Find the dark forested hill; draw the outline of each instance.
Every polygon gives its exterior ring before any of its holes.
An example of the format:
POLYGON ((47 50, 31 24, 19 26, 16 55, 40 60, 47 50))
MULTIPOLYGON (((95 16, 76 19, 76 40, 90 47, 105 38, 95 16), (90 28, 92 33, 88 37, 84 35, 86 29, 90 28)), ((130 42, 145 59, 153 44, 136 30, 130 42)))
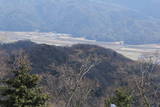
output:
MULTIPOLYGON (((141 75, 140 69, 142 69, 142 66, 131 60, 123 56, 112 50, 93 45, 78 44, 70 47, 60 47, 51 45, 39 44, 34 43, 29 41, 18 41, 18 42, 7 44, 0 44, 0 75, 1 75, 0 79, 2 79, 6 73, 10 70, 10 65, 13 64, 13 60, 18 57, 21 53, 28 55, 28 57, 31 63, 32 69, 32 73, 36 73, 42 78, 41 85, 51 96, 50 102, 54 103, 50 107, 64 107, 73 92, 75 92, 71 101, 72 107, 76 107, 74 105, 80 102, 81 106, 79 107, 104 107, 104 97, 107 97, 113 94, 114 90, 120 87, 127 87, 135 93, 134 95, 136 96, 138 92, 135 88, 135 79, 141 75)), ((157 86, 159 83, 159 67, 157 64, 155 68, 149 76, 153 77, 153 81, 157 86)), ((151 93, 152 95, 152 90, 148 89, 151 91, 147 91, 147 95, 151 93)), ((138 102, 136 102, 133 107, 137 107, 138 102)), ((149 69, 153 66, 152 63, 149 69)), ((146 67, 143 68, 146 70, 146 67)), ((138 97, 135 98, 138 99, 138 97)))
POLYGON ((32 64, 33 70, 33 72, 39 73, 46 72, 53 72, 53 74, 56 73, 49 68, 49 66, 53 64, 53 63, 59 66, 65 64, 70 65, 74 67, 75 71, 78 71, 78 69, 84 62, 90 56, 94 58, 93 60, 96 59, 100 60, 100 64, 97 64, 95 69, 90 73, 87 75, 92 78, 97 79, 105 86, 112 83, 113 81, 117 81, 116 79, 121 79, 121 73, 118 71, 122 68, 120 67, 123 66, 127 63, 131 63, 132 61, 129 59, 128 59, 114 51, 110 49, 106 49, 98 46, 92 45, 86 45, 82 44, 78 45, 75 45, 71 47, 60 47, 47 45, 41 44, 36 44, 32 42, 28 41, 20 41, 15 43, 9 44, 4 44, 0 46, 0 49, 5 50, 7 53, 12 54, 12 52, 20 50, 24 50, 29 57, 30 60, 32 64), (112 79, 115 79, 115 80, 112 81, 112 79))
MULTIPOLYGON (((4 59, 4 56, 10 56, 10 59, 17 52, 21 50, 24 50, 26 55, 28 55, 32 65, 32 72, 43 76, 44 77, 42 82, 43 86, 43 87, 47 86, 46 90, 47 90, 54 96, 55 96, 56 100, 63 98, 62 96, 56 96, 56 88, 61 87, 64 89, 64 93, 69 93, 64 87, 67 80, 66 79, 69 75, 72 79, 77 78, 80 72, 84 72, 86 68, 90 67, 90 65, 94 64, 95 66, 88 72, 85 75, 82 83, 87 87, 82 89, 88 89, 89 86, 93 90, 91 100, 93 102, 83 107, 98 107, 101 105, 98 103, 104 95, 105 96, 106 89, 109 93, 113 88, 118 87, 124 84, 124 85, 127 84, 125 80, 127 78, 129 78, 130 73, 126 71, 125 70, 127 64, 132 63, 132 61, 119 54, 112 50, 103 48, 98 46, 90 45, 80 45, 82 44, 71 46, 73 47, 60 47, 41 44, 36 44, 32 42, 28 41, 20 41, 15 43, 9 44, 4 44, 0 46, 0 58, 4 59), (4 53, 6 54, 2 54, 2 49, 4 53), (57 81, 55 85, 54 81, 57 81), (85 68, 82 70, 83 66, 85 68), (62 68, 65 67, 65 69, 62 68), (67 76, 66 78, 64 77, 67 76)), ((4 73, 4 69, 0 69, 0 73, 2 74, 4 73)), ((70 83, 69 87, 72 88, 72 86, 70 83)), ((7 68, 9 67, 3 66, 3 68, 7 68)), ((2 64, 1 63, 0 68, 2 68, 2 64)), ((55 101, 54 97, 53 99, 53 103, 55 101)), ((61 106, 55 106, 58 107, 63 107, 61 106)), ((87 93, 82 93, 85 94, 87 93)))
MULTIPOLYGON (((156 5, 160 4, 159 2, 154 2, 150 3, 149 0, 137 1, 132 2, 125 0, 120 1, 114 0, 56 0, 14 0, 10 1, 4 0, 0 0, 0 30, 9 31, 42 31, 49 32, 47 31, 55 32, 71 34, 74 36, 85 37, 89 39, 92 39, 104 41, 124 41, 127 43, 133 43, 131 44, 140 43, 154 43, 160 41, 160 36, 159 38, 160 30, 159 31, 160 24, 160 20, 157 15, 158 13, 158 9, 156 5), (152 12, 148 13, 149 9, 152 12), (139 8, 144 6, 146 8, 139 8), (156 15, 149 14, 151 13, 156 14, 156 15), (149 3, 149 7, 147 6, 149 3)), ((155 1, 157 0, 150 0, 155 1)))

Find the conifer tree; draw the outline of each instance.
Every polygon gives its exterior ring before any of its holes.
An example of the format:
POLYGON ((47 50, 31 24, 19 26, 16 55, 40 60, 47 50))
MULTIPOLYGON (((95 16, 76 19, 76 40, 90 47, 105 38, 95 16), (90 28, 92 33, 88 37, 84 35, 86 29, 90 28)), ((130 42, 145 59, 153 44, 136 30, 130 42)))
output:
POLYGON ((13 75, 8 79, 2 81, 3 83, 3 87, 1 87, 0 94, 1 95, 0 100, 0 107, 46 107, 46 101, 48 100, 48 96, 47 94, 43 94, 41 89, 38 84, 39 78, 38 76, 30 73, 30 67, 26 60, 26 56, 20 56, 22 57, 18 57, 18 58, 14 64, 15 69, 12 70, 13 75))
POLYGON ((115 92, 115 96, 110 97, 109 99, 105 101, 105 107, 110 107, 112 103, 113 104, 116 105, 118 107, 131 107, 131 106, 133 102, 133 97, 130 93, 129 91, 128 93, 128 90, 121 88, 119 90, 118 88, 115 92))

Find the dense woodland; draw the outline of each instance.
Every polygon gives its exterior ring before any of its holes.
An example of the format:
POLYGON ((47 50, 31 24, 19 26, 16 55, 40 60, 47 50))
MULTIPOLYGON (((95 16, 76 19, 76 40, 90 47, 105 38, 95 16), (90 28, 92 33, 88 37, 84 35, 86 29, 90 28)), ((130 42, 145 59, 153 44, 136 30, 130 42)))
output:
MULTIPOLYGON (((3 80, 13 77, 13 67, 15 68, 19 67, 15 61, 20 58, 26 58, 23 56, 27 56, 27 61, 31 67, 30 71, 31 71, 30 75, 37 75, 41 79, 38 86, 42 89, 41 91, 49 95, 48 105, 51 107, 110 107, 111 104, 115 104, 119 107, 160 107, 160 91, 159 54, 157 53, 152 56, 146 56, 142 57, 139 61, 133 61, 119 54, 112 50, 92 45, 83 45, 81 44, 70 47, 61 47, 42 44, 38 44, 28 41, 19 41, 19 42, 8 44, 0 44, 0 79, 3 80)), ((1 83, 2 87, 5 84, 1 83)), ((14 106, 17 107, 24 107, 22 106, 14 106)))

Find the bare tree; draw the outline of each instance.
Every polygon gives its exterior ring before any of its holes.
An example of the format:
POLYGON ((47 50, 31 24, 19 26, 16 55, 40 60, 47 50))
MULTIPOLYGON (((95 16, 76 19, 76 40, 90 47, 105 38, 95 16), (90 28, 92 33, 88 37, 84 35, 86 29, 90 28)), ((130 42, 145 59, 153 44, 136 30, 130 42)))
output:
POLYGON ((2 79, 7 75, 10 68, 8 63, 9 61, 9 54, 7 54, 7 52, 3 50, 0 50, 0 76, 1 74, 0 79, 2 79))
MULTIPOLYGON (((86 78, 86 75, 91 72, 94 67, 99 64, 101 60, 98 57, 94 56, 90 56, 82 60, 81 61, 81 66, 80 64, 79 68, 74 68, 72 65, 68 64, 64 64, 60 66, 53 64, 51 66, 53 70, 58 72, 57 77, 53 75, 50 75, 50 73, 46 74, 45 74, 47 78, 46 80, 49 85, 48 85, 52 92, 50 93, 53 93, 53 96, 58 96, 53 100, 57 103, 61 101, 64 101, 64 107, 82 107, 87 106, 87 101, 88 101, 92 91, 95 87, 96 86, 96 82, 86 78)), ((60 106, 62 107, 62 105, 60 106)))
POLYGON ((139 75, 134 77, 135 89, 136 91, 137 89, 136 93, 138 93, 137 98, 139 98, 140 102, 142 107, 158 107, 160 106, 159 101, 160 103, 160 84, 156 84, 158 83, 154 81, 157 81, 154 79, 158 77, 155 76, 158 75, 158 71, 160 64, 160 59, 158 54, 150 56, 144 56, 140 58, 136 67, 137 68, 139 72, 138 73, 139 75))

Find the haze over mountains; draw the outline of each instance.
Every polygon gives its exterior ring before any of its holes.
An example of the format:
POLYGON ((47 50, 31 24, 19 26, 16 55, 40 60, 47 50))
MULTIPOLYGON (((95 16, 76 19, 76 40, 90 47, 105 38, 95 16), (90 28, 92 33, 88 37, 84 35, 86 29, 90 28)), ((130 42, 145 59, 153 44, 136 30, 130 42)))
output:
POLYGON ((136 0, 132 1, 128 0, 86 0, 14 0, 10 1, 4 0, 0 0, 0 30, 5 31, 31 31, 54 32, 72 34, 73 36, 80 37, 84 37, 88 39, 98 40, 103 41, 124 41, 131 44, 142 43, 158 43, 160 40, 160 16, 159 9, 160 2, 157 0, 139 0, 141 1, 136 0))
POLYGON ((160 14, 159 12, 160 6, 159 8, 160 1, 158 0, 131 0, 133 1, 129 0, 109 0, 112 1, 114 3, 119 3, 117 4, 122 5, 132 9, 134 9, 141 12, 142 14, 146 14, 146 15, 158 18, 160 18, 160 14))

